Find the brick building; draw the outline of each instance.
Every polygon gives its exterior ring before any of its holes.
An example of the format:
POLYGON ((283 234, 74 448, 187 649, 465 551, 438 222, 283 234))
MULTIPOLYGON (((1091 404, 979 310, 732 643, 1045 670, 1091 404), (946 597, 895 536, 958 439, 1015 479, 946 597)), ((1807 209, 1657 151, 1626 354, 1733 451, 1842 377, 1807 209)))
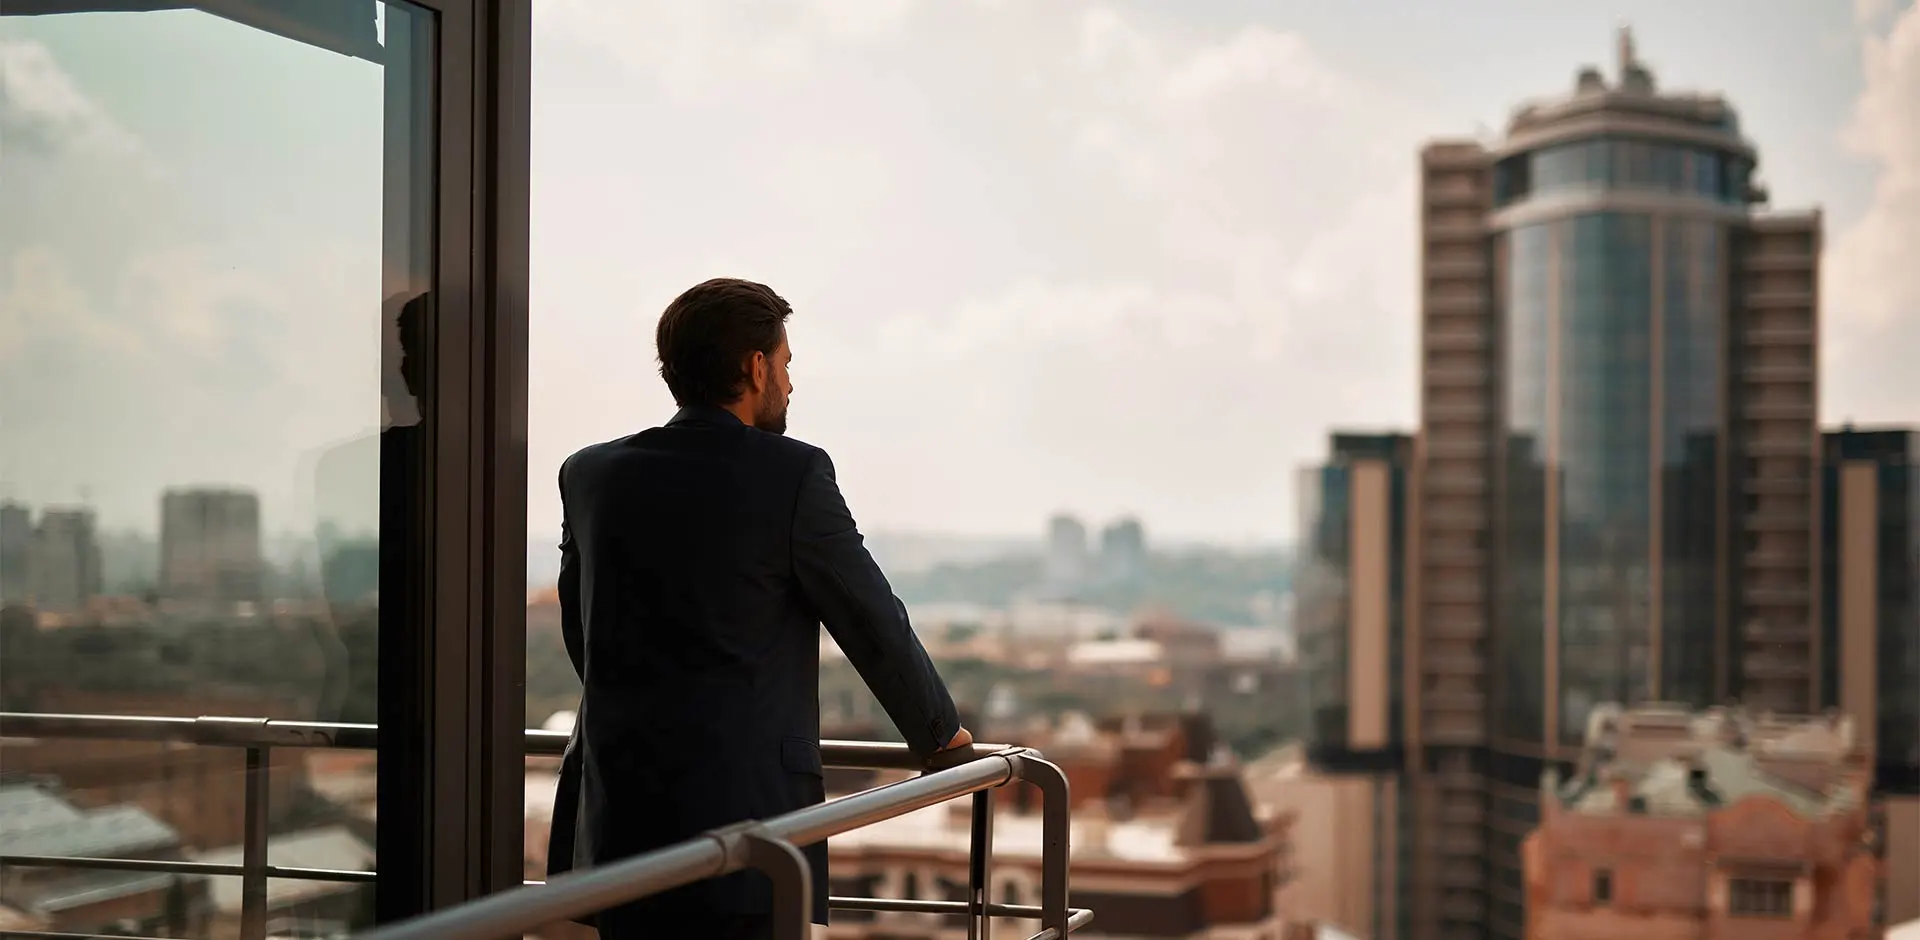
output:
MULTIPOLYGON (((1047 728, 983 729, 982 735, 1038 746, 1068 774, 1073 796, 1073 903, 1099 912, 1084 935, 1279 940, 1284 924, 1275 900, 1288 877, 1290 815, 1259 813, 1249 796, 1240 766, 1214 739, 1209 721, 1193 715, 1115 718, 1101 723, 1072 713, 1047 728)), ((925 810, 832 839, 833 894, 922 899, 965 899, 970 821, 965 802, 925 810)), ((1036 791, 1017 784, 997 791, 993 896, 997 901, 1028 905, 1038 902, 1041 823, 1036 791)), ((932 915, 837 913, 827 936, 847 939, 964 936, 964 926, 932 915)), ((1009 936, 1025 936, 1039 925, 1012 921, 998 928, 1009 936)))
POLYGON ((1567 780, 1550 770, 1542 782, 1540 826, 1522 842, 1528 906, 1527 936, 1533 940, 1573 940, 1629 937, 1646 940, 1864 940, 1882 935, 1874 922, 1880 865, 1875 856, 1869 809, 1871 769, 1845 717, 1784 719, 1721 709, 1693 712, 1657 705, 1624 711, 1615 706, 1598 706, 1590 717, 1585 752, 1567 780))

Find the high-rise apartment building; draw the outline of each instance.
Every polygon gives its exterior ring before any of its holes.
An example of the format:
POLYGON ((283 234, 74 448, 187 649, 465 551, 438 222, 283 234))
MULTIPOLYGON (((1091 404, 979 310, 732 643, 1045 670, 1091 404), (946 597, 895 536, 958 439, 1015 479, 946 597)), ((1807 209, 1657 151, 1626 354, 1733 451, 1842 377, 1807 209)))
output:
POLYGON ((1885 915, 1888 924, 1920 919, 1920 433, 1907 429, 1844 429, 1825 434, 1821 497, 1822 620, 1820 693, 1822 706, 1839 709, 1851 719, 1872 753, 1885 876, 1885 915))
POLYGON ((30 599, 31 556, 34 536, 31 510, 27 506, 9 501, 0 502, 0 606, 24 603, 30 599))
POLYGON ((161 547, 159 590, 162 598, 167 601, 220 604, 261 601, 264 587, 264 568, 258 495, 241 489, 171 489, 162 496, 161 547))
MULTIPOLYGON (((1404 566, 1402 581, 1345 582, 1346 650, 1371 644, 1364 610, 1405 608, 1391 647, 1389 741, 1406 827, 1396 842, 1408 888, 1395 901, 1404 940, 1522 937, 1526 923, 1520 842, 1540 821, 1540 780, 1547 769, 1575 764, 1595 705, 1669 700, 1694 709, 1736 698, 1752 708, 1806 714, 1819 703, 1819 538, 1816 319, 1820 215, 1770 213, 1754 174, 1758 158, 1729 103, 1715 95, 1662 92, 1622 31, 1617 76, 1581 69, 1571 94, 1519 108, 1501 140, 1433 142, 1421 151, 1421 423, 1407 471, 1405 552, 1381 564, 1404 566)), ((1334 756, 1327 735, 1369 708, 1349 685, 1346 720, 1315 714, 1320 758, 1334 756)))
POLYGON ((1134 584, 1145 575, 1147 551, 1143 526, 1137 518, 1127 517, 1115 521, 1103 528, 1101 534, 1098 566, 1100 579, 1109 584, 1134 584))
POLYGON ((48 613, 73 613, 84 609, 90 599, 99 595, 102 589, 101 554, 93 511, 86 507, 45 508, 35 529, 29 560, 31 602, 36 609, 48 613))
POLYGON ((1046 554, 1044 559, 1045 577, 1048 586, 1053 592, 1070 594, 1081 586, 1089 573, 1090 555, 1086 525, 1073 515, 1061 514, 1049 519, 1046 554))

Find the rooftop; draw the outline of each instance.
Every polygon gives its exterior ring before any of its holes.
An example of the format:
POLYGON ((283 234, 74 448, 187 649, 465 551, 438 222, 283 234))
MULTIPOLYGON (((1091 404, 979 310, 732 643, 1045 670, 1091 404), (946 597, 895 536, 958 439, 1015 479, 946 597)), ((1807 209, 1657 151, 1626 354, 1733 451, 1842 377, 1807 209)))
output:
MULTIPOLYGON (((1145 816, 1123 821, 1105 819, 1081 810, 1071 822, 1072 855, 1077 859, 1103 858, 1143 864, 1179 865, 1188 860, 1188 853, 1177 844, 1178 825, 1174 816, 1145 816)), ((947 806, 933 806, 836 836, 829 844, 834 852, 929 850, 967 857, 971 833, 965 820, 956 818, 947 806)), ((1039 816, 1005 813, 995 820, 993 849, 996 861, 1017 857, 1037 862, 1041 855, 1043 826, 1039 816)))
POLYGON ((1853 808, 1865 797, 1865 785, 1850 719, 1837 715, 1810 717, 1750 713, 1736 708, 1714 708, 1695 713, 1678 706, 1656 703, 1628 710, 1612 704, 1596 708, 1589 719, 1586 745, 1578 770, 1564 783, 1551 771, 1542 787, 1568 811, 1593 814, 1630 813, 1655 816, 1698 816, 1753 796, 1769 796, 1802 817, 1813 818, 1853 808))
POLYGON ((1571 94, 1529 102, 1516 109, 1507 130, 1511 138, 1527 137, 1560 125, 1592 119, 1617 118, 1640 119, 1639 130, 1662 125, 1698 136, 1716 138, 1730 150, 1751 152, 1751 146, 1740 137, 1737 114, 1723 96, 1712 93, 1660 91, 1653 71, 1639 58, 1630 28, 1623 26, 1618 34, 1616 75, 1611 83, 1597 67, 1587 66, 1578 71, 1571 94))
POLYGON ((84 811, 37 784, 19 783, 0 786, 0 855, 48 855, 102 857, 137 857, 143 853, 178 846, 179 833, 138 806, 122 805, 84 811))

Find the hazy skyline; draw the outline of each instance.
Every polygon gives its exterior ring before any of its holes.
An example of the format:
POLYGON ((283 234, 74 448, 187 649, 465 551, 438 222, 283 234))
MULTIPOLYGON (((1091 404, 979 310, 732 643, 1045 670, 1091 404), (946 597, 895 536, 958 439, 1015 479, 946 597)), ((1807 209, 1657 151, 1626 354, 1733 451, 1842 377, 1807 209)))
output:
MULTIPOLYGON (((810 0, 773 4, 540 0, 535 4, 530 526, 536 537, 557 530, 557 463, 579 445, 661 423, 673 410, 653 368, 652 321, 677 291, 711 275, 764 279, 795 304, 793 434, 831 449, 854 510, 868 529, 1014 535, 1037 532, 1052 511, 1142 516, 1156 538, 1285 541, 1294 533, 1294 469, 1320 455, 1330 428, 1413 428, 1416 419, 1416 150, 1426 138, 1496 132, 1523 99, 1565 93, 1582 63, 1612 68, 1614 29, 1626 19, 1663 87, 1723 91, 1739 109, 1777 207, 1826 210, 1823 421, 1920 422, 1920 379, 1904 361, 1920 338, 1920 107, 1920 15, 1910 3, 1816 4, 1459 2, 1213 3, 810 0)), ((378 426, 379 69, 190 13, 0 20, 0 391, 0 492, 36 502, 70 502, 88 489, 108 527, 152 526, 163 485, 227 481, 260 489, 269 531, 306 525, 313 458, 378 426)))

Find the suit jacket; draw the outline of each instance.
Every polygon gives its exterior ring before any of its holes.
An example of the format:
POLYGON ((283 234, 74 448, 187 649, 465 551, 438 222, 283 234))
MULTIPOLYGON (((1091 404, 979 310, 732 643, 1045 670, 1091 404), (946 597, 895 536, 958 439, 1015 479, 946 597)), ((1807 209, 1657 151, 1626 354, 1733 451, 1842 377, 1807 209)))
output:
MULTIPOLYGON (((563 464, 559 478, 564 513, 559 594, 565 643, 585 689, 563 763, 549 844, 549 874, 600 864, 669 845, 741 820, 771 818, 824 800, 819 734, 819 626, 824 624, 916 753, 930 758, 961 726, 954 704, 881 571, 865 548, 823 449, 747 426, 722 408, 684 407, 666 426, 580 450, 563 464)), ((669 923, 696 927, 701 919, 769 911, 770 883, 755 871, 700 882, 599 916, 601 934, 644 935, 669 923)), ((814 920, 825 924, 828 884, 825 843, 802 848, 813 867, 814 920)))

